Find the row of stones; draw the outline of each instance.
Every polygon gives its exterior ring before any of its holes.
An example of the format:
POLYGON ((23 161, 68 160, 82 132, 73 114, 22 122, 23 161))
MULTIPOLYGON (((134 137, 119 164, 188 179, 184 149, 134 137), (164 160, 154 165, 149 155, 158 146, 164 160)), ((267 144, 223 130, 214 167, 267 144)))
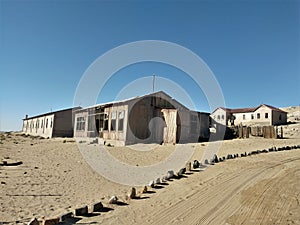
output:
MULTIPOLYGON (((181 178, 185 173, 194 169, 207 167, 201 163, 197 160, 193 160, 193 165, 190 161, 186 163, 185 167, 181 168, 176 174, 173 170, 168 171, 166 175, 161 178, 158 178, 149 182, 149 186, 153 188, 157 185, 161 184, 173 178, 181 178)), ((59 217, 48 219, 42 220, 42 225, 54 225, 64 221, 75 216, 87 216, 89 213, 88 206, 82 206, 84 207, 76 208, 73 212, 69 212, 64 214, 59 217)), ((296 149, 300 149, 300 145, 288 146, 278 148, 274 147, 268 149, 252 151, 248 153, 242 153, 240 156, 243 157, 249 156, 257 154, 264 153, 280 151, 296 149)), ((228 154, 227 157, 220 157, 220 158, 216 155, 210 160, 206 159, 203 164, 212 165, 215 163, 222 162, 226 160, 237 158, 240 154, 228 154)), ((142 194, 147 193, 148 189, 145 185, 137 194, 136 188, 132 187, 129 193, 126 197, 129 199, 135 199, 140 198, 142 194)), ((103 208, 103 203, 99 202, 91 205, 91 212, 100 212, 103 208)), ((112 196, 107 203, 112 204, 118 204, 118 196, 112 196)), ((34 217, 27 225, 40 225, 40 222, 34 217)))
MULTIPOLYGON (((28 222, 28 225, 41 225, 39 224, 46 225, 53 225, 61 223, 59 222, 64 222, 69 219, 74 217, 75 216, 85 216, 89 215, 89 208, 88 206, 84 206, 75 209, 74 212, 68 212, 57 217, 45 219, 40 223, 41 222, 37 220, 37 218, 33 218, 32 220, 28 222)), ((91 205, 91 209, 90 212, 100 212, 103 208, 103 204, 100 202, 99 202, 91 205)))
POLYGON ((292 145, 294 146, 290 146, 278 147, 279 148, 273 147, 268 149, 258 150, 252 151, 247 153, 247 152, 239 154, 228 154, 227 157, 219 157, 216 155, 214 155, 214 156, 210 163, 209 162, 207 159, 205 162, 207 164, 211 164, 225 161, 227 158, 227 160, 236 158, 240 156, 241 157, 245 157, 253 155, 255 155, 263 153, 275 152, 282 151, 286 151, 296 149, 300 149, 300 145, 292 145))

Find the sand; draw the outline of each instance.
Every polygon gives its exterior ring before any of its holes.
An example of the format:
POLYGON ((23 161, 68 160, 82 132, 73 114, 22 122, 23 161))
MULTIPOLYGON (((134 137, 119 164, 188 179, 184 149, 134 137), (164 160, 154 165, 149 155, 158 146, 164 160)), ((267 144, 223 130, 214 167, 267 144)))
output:
MULTIPOLYGON (((111 211, 92 214, 88 217, 80 217, 77 223, 126 224, 300 224, 300 184, 300 150, 275 152, 230 160, 209 167, 202 171, 195 171, 180 180, 175 179, 156 189, 152 189, 150 193, 143 194, 141 199, 126 200, 126 195, 131 187, 112 182, 95 173, 84 160, 74 140, 61 138, 49 139, 40 139, 22 136, 15 134, 1 135, 0 154, 0 160, 23 161, 22 165, 9 167, 5 166, 0 166, 0 223, 9 224, 26 223, 33 217, 40 219, 54 217, 78 207, 100 201, 111 211), (117 195, 124 204, 120 205, 107 205, 108 199, 113 195, 117 195)), ((288 129, 286 139, 267 139, 259 138, 239 139, 223 141, 218 156, 224 156, 228 154, 240 153, 266 148, 300 144, 299 124, 292 124, 288 129)), ((152 145, 153 150, 146 152, 136 151, 129 147, 109 147, 109 152, 115 157, 129 164, 143 166, 158 162, 169 156, 176 147, 171 145, 166 146, 152 145)), ((208 143, 187 144, 195 149, 192 159, 201 159, 208 143)), ((143 145, 138 145, 134 148, 148 148, 143 145)))

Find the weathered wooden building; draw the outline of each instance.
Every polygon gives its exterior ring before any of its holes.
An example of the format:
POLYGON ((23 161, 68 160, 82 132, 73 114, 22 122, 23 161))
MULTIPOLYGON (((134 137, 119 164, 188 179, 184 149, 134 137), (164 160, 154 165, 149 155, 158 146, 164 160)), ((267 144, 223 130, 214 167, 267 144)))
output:
POLYGON ((73 125, 72 110, 76 110, 81 108, 77 107, 76 108, 72 108, 51 112, 30 117, 26 116, 23 120, 22 132, 29 135, 45 137, 45 138, 60 137, 73 137, 73 125))
POLYGON ((127 145, 139 143, 173 143, 196 142, 200 139, 208 139, 209 135, 209 113, 202 113, 190 110, 180 103, 165 93, 161 91, 151 94, 129 99, 101 104, 77 110, 74 115, 75 119, 74 133, 74 137, 79 138, 97 138, 98 142, 103 143, 109 143, 113 145, 127 145))

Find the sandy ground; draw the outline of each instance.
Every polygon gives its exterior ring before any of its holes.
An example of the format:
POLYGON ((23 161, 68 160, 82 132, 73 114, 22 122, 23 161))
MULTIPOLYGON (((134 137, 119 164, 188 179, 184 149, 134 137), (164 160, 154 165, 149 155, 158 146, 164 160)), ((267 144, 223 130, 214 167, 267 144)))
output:
MULTIPOLYGON (((77 144, 70 139, 40 139, 7 134, 1 136, 0 153, 0 160, 15 161, 23 161, 22 165, 10 167, 0 166, 0 223, 8 224, 27 223, 33 216, 39 219, 54 217, 78 207, 100 201, 107 207, 105 212, 92 214, 88 217, 81 217, 72 222, 88 224, 92 223, 111 224, 300 224, 300 150, 275 152, 230 160, 209 167, 202 171, 195 171, 178 180, 169 181, 145 194, 139 200, 126 200, 125 196, 131 187, 112 182, 95 173, 83 159, 78 149, 77 144), (107 205, 108 200, 111 195, 117 195, 124 204, 120 205, 107 205)), ((228 154, 241 153, 277 146, 296 145, 300 144, 299 124, 293 124, 286 128, 287 134, 286 139, 272 139, 254 138, 223 141, 217 156, 224 156, 228 154)), ((169 156, 176 147, 171 145, 167 146, 151 145, 152 151, 137 151, 130 147, 112 147, 108 148, 111 155, 129 164, 138 166, 149 165, 160 161, 169 156)), ((188 144, 195 149, 192 159, 201 159, 208 143, 188 144)), ((146 148, 150 146, 137 145, 133 148, 146 148)))

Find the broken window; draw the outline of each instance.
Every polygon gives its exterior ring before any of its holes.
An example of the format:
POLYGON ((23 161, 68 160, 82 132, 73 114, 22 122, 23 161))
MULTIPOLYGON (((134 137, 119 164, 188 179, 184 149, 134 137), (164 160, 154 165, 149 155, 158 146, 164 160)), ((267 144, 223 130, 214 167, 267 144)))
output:
POLYGON ((79 131, 85 130, 85 117, 77 117, 76 124, 76 130, 79 131))
POLYGON ((117 130, 116 129, 116 112, 112 112, 111 115, 111 126, 110 130, 113 131, 117 130))
POLYGON ((124 110, 122 111, 120 111, 118 117, 118 131, 123 131, 124 123, 124 110))
POLYGON ((108 115, 106 112, 104 115, 104 125, 103 130, 108 130, 108 115))
POLYGON ((267 120, 268 116, 268 113, 265 113, 265 117, 267 120))

